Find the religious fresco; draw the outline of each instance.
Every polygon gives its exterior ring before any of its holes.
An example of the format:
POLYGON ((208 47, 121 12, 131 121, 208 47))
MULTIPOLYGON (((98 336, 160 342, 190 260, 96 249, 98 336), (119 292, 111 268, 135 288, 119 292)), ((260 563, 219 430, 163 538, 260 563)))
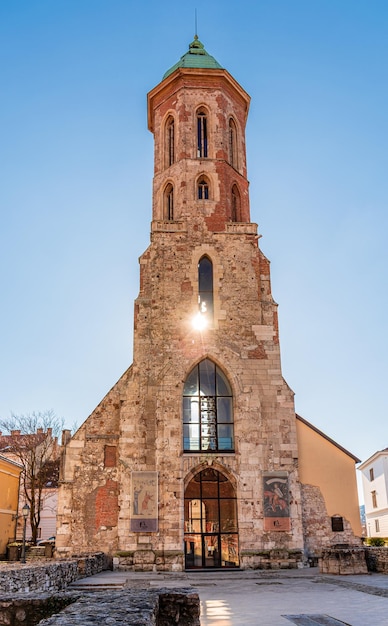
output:
POLYGON ((264 530, 269 531, 290 531, 289 489, 288 486, 288 477, 282 472, 280 473, 273 473, 264 475, 263 480, 264 504, 264 530))
POLYGON ((158 529, 158 473, 151 471, 132 471, 131 492, 131 517, 130 530, 134 532, 156 532, 158 529))

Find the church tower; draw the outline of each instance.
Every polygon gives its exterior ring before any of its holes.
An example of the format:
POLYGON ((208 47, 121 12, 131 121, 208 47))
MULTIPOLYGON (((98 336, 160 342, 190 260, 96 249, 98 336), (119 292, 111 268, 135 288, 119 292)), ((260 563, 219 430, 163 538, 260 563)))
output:
POLYGON ((57 537, 58 553, 99 548, 116 557, 121 566, 142 570, 171 570, 207 568, 266 567, 271 561, 294 567, 303 559, 302 497, 298 471, 298 445, 293 393, 282 378, 276 305, 271 294, 269 262, 259 248, 258 226, 250 221, 245 135, 250 98, 241 86, 205 49, 196 36, 189 49, 148 95, 148 126, 154 137, 154 165, 151 243, 140 259, 140 291, 135 303, 133 363, 64 449, 57 537))

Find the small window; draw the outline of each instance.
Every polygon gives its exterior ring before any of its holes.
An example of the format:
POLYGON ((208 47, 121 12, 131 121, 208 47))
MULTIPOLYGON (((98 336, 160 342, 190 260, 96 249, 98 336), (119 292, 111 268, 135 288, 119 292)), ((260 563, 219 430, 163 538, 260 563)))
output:
POLYGON ((331 521, 332 531, 335 532, 340 532, 344 531, 343 517, 339 516, 333 516, 332 518, 331 516, 331 521))
POLYGON ((175 159, 175 142, 174 131, 175 133, 174 124, 174 119, 171 115, 167 120, 165 128, 165 157, 166 167, 170 166, 174 163, 175 159))
POLYGON ((374 469, 372 468, 371 467, 369 471, 370 477, 370 481, 373 481, 374 479, 374 469))
POLYGON ((208 200, 209 198, 209 186, 208 182, 205 178, 201 178, 198 183, 198 199, 201 200, 208 200))
POLYGON ((375 519, 375 532, 380 532, 379 520, 377 519, 375 519))
POLYGON ((172 184, 168 184, 165 190, 164 197, 164 219, 170 221, 174 220, 174 192, 172 184))
POLYGON ((231 165, 235 168, 237 168, 237 135, 235 121, 231 118, 229 121, 229 161, 231 165))
POLYGON ((208 147, 207 124, 207 117, 205 111, 201 110, 197 113, 197 158, 203 158, 208 156, 208 147))
POLYGON ((372 499, 372 506, 375 508, 377 508, 377 496, 376 491, 372 491, 371 493, 372 499))
POLYGON ((237 222, 241 221, 241 204, 239 191, 237 187, 237 185, 233 185, 232 190, 232 214, 231 218, 232 222, 237 222))

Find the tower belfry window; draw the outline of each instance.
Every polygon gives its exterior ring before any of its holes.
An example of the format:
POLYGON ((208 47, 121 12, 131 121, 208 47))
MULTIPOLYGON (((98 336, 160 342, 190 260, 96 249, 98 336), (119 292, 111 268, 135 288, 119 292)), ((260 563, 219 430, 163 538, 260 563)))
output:
POLYGON ((203 110, 199 110, 197 114, 197 158, 208 157, 208 147, 207 124, 207 118, 206 114, 203 110))
POLYGON ((238 164, 237 161, 237 132, 235 123, 232 117, 229 121, 229 161, 231 165, 236 169, 238 164))
POLYGON ((174 190, 172 184, 168 184, 165 190, 164 195, 164 219, 170 221, 174 220, 174 190))
POLYGON ((198 296, 199 310, 202 315, 205 315, 209 322, 213 317, 213 266, 211 261, 206 255, 200 259, 198 266, 198 296))
POLYGON ((209 186, 208 182, 206 178, 202 177, 198 182, 198 199, 201 200, 205 200, 209 199, 209 186))
POLYGON ((165 161, 167 167, 171 166, 175 160, 175 138, 174 136, 175 132, 174 123, 174 119, 171 115, 167 120, 165 127, 165 161))
POLYGON ((241 221, 241 206, 240 195, 238 190, 237 185, 233 185, 232 190, 232 194, 231 201, 232 205, 231 210, 232 208, 232 213, 231 218, 232 222, 237 222, 241 221))

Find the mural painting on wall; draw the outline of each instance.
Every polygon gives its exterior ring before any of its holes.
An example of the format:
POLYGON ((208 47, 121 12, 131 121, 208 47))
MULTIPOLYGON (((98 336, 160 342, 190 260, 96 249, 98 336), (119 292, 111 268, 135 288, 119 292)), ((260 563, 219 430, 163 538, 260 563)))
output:
POLYGON ((264 504, 264 530, 269 531, 290 531, 290 525, 289 497, 288 482, 288 477, 283 473, 274 473, 270 474, 266 474, 263 478, 264 504))
POLYGON ((131 519, 130 528, 132 532, 156 532, 158 528, 158 476, 157 472, 149 471, 137 471, 132 472, 131 491, 131 519))

